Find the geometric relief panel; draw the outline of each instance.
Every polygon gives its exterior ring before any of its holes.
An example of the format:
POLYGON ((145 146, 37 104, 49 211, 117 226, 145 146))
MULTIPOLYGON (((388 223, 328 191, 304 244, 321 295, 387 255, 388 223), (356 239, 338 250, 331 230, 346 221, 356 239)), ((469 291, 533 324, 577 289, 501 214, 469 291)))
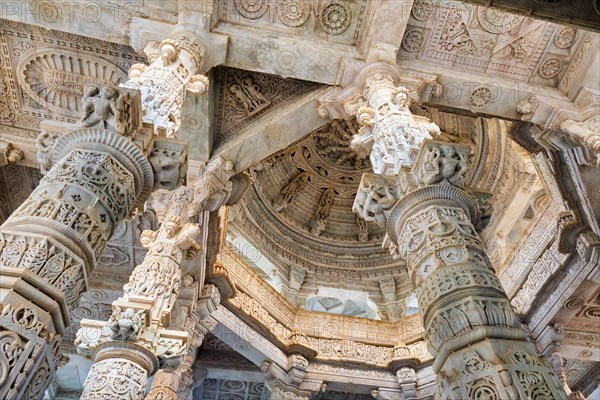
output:
POLYGON ((215 73, 215 80, 217 84, 216 92, 215 121, 215 147, 232 137, 242 128, 258 117, 275 108, 292 102, 298 97, 308 92, 317 86, 315 83, 293 79, 286 79, 273 75, 258 73, 231 68, 219 67, 215 73))
POLYGON ((519 80, 533 82, 547 86, 556 86, 572 56, 572 50, 585 31, 578 31, 574 28, 511 13, 492 8, 451 1, 437 2, 430 0, 416 0, 412 9, 408 27, 403 38, 399 58, 414 58, 460 69, 507 77, 519 80))
POLYGON ((238 381, 232 380, 207 379, 194 390, 193 399, 196 400, 260 400, 269 398, 269 391, 263 383, 238 381))

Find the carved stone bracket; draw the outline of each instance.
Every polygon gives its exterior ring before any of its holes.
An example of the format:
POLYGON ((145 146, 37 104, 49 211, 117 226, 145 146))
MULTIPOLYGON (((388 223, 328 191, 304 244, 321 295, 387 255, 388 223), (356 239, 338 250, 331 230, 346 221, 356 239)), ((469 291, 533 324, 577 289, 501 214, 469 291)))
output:
POLYGON ((145 123, 152 123, 155 133, 164 132, 164 136, 175 138, 181 124, 181 110, 186 93, 186 89, 197 94, 205 94, 208 90, 208 80, 205 76, 196 74, 202 66, 206 51, 203 41, 194 33, 186 30, 173 33, 170 38, 162 41, 158 47, 156 56, 151 58, 152 62, 148 67, 138 64, 133 66, 129 73, 130 80, 123 86, 141 91, 143 119, 145 123))
POLYGON ((374 222, 381 226, 385 226, 388 214, 391 209, 398 200, 398 196, 396 188, 396 179, 370 173, 365 173, 362 177, 356 197, 353 206, 353 211, 364 220, 368 222, 374 222))
POLYGON ((14 145, 6 141, 0 140, 0 166, 8 165, 12 163, 18 163, 23 157, 23 151, 20 150, 14 147, 14 145))

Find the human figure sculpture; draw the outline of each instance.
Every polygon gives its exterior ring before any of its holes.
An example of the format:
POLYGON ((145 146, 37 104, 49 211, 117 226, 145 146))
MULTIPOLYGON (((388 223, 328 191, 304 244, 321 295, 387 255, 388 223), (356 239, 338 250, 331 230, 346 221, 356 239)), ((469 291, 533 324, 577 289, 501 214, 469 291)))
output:
POLYGON ((123 135, 126 126, 123 122, 123 113, 125 106, 126 93, 119 95, 117 88, 110 86, 105 86, 89 85, 86 89, 82 100, 83 106, 83 115, 80 122, 82 127, 99 127, 116 131, 123 135))
POLYGON ((121 309, 117 307, 111 318, 110 324, 113 334, 114 339, 121 340, 129 340, 134 339, 139 332, 143 325, 142 316, 145 311, 141 310, 136 312, 133 308, 128 308, 121 313, 121 309))

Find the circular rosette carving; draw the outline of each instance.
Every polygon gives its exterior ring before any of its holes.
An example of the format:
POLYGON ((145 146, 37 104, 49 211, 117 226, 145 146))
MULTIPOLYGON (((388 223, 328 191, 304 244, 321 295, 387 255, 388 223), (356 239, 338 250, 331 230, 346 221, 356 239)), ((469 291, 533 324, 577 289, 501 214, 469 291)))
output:
POLYGON ((571 47, 574 41, 576 36, 576 32, 575 28, 571 27, 563 27, 558 33, 555 38, 555 43, 557 47, 563 49, 571 47))
POLYGON ((562 68, 562 61, 556 57, 552 57, 543 62, 539 69, 539 74, 544 78, 548 79, 556 77, 560 72, 562 68))
POLYGON ((263 16, 266 12, 268 8, 268 0, 235 0, 234 4, 238 12, 243 16, 250 19, 257 19, 263 16))
POLYGON ((84 89, 88 84, 103 85, 109 84, 117 86, 127 79, 127 73, 117 66, 99 58, 82 55, 67 51, 61 51, 60 55, 50 50, 34 53, 24 60, 16 69, 24 71, 18 77, 20 86, 39 104, 57 113, 73 117, 79 117, 82 109, 81 99, 84 93, 84 89))
POLYGON ((402 41, 402 46, 406 51, 411 52, 417 52, 422 46, 424 42, 424 38, 422 30, 417 29, 411 29, 406 32, 402 41))
POLYGON ((222 384, 221 388, 227 390, 227 391, 236 392, 244 391, 246 388, 246 382, 229 380, 224 380, 222 384))
POLYGON ((341 3, 333 2, 326 5, 321 12, 319 18, 322 29, 327 33, 336 35, 345 32, 350 25, 352 18, 352 14, 350 8, 346 5, 341 3))
POLYGON ((485 7, 478 7, 478 13, 479 21, 482 27, 488 32, 497 34, 507 32, 518 26, 523 21, 524 17, 517 15, 508 13, 497 9, 485 7))
POLYGON ((450 247, 444 248, 439 252, 439 256, 444 263, 448 265, 462 263, 468 261, 468 251, 466 248, 458 246, 452 246, 450 247))
POLYGON ((434 3, 430 0, 416 0, 413 5, 412 12, 413 17, 417 20, 422 21, 426 20, 431 16, 435 9, 434 3))
POLYGON ((474 90, 471 94, 469 99, 470 105, 474 108, 481 108, 487 105, 492 99, 492 93, 490 89, 486 87, 479 87, 474 90))
POLYGON ((310 3, 306 0, 284 0, 279 3, 277 10, 278 16, 285 25, 292 27, 298 27, 305 23, 310 15, 310 3))

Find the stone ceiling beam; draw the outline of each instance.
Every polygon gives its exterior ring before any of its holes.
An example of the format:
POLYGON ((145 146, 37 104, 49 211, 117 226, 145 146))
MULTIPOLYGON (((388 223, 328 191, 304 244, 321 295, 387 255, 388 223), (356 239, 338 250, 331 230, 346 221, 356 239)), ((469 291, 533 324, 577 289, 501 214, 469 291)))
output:
POLYGON ((516 1, 512 0, 463 0, 466 2, 485 6, 489 6, 510 12, 558 22, 580 28, 583 28, 600 32, 600 7, 597 2, 574 2, 523 0, 516 1))
POLYGON ((251 166, 286 148, 328 122, 316 112, 318 105, 318 96, 321 90, 316 90, 299 97, 297 101, 276 110, 252 122, 234 137, 214 150, 211 158, 222 157, 234 162, 236 171, 242 171, 251 166))
POLYGON ((264 361, 269 360, 286 370, 288 366, 288 358, 286 354, 264 336, 223 306, 219 305, 217 309, 211 315, 218 323, 217 327, 212 331, 213 335, 226 344, 245 357, 259 367, 264 361))

